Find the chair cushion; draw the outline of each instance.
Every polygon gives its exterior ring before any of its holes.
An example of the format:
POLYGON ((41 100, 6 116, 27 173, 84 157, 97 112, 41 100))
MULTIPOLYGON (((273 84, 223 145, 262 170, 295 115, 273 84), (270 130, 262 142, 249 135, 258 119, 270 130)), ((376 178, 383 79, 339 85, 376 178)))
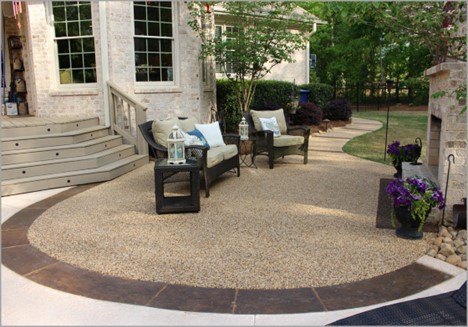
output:
POLYGON ((211 149, 211 147, 225 146, 225 145, 222 134, 220 128, 219 122, 213 122, 215 123, 207 124, 195 124, 195 128, 199 130, 203 135, 207 141, 211 149))
POLYGON ((170 133, 171 132, 174 125, 178 125, 179 122, 177 118, 173 117, 173 118, 166 120, 154 120, 152 126, 152 131, 155 142, 165 147, 167 147, 167 140, 170 133))
POLYGON ((228 144, 228 145, 210 148, 207 155, 207 167, 209 168, 214 166, 221 162, 221 161, 230 159, 238 154, 237 146, 234 144, 228 144))
POLYGON ((275 117, 277 121, 280 131, 281 134, 286 134, 287 132, 287 124, 284 116, 284 112, 282 108, 277 110, 259 111, 254 110, 250 110, 250 114, 251 114, 255 129, 258 131, 262 130, 260 121, 259 120, 260 117, 264 118, 268 118, 275 117))
POLYGON ((284 147, 298 145, 302 145, 304 142, 304 138, 303 136, 285 135, 280 135, 282 136, 273 139, 273 146, 276 147, 284 147))
POLYGON ((197 122, 197 120, 193 117, 188 117, 190 118, 182 119, 178 118, 179 124, 180 129, 185 132, 191 131, 195 129, 195 125, 197 122))
POLYGON ((259 118, 261 124, 262 130, 269 130, 273 131, 273 133, 274 137, 278 137, 281 136, 281 131, 280 133, 279 127, 277 122, 276 117, 267 118, 259 117, 258 120, 259 118))

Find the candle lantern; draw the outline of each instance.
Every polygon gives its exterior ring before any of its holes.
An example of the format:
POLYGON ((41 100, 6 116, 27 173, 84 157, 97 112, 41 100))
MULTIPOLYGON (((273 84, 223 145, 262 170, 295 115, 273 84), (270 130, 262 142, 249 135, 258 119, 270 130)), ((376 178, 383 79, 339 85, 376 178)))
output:
POLYGON ((239 131, 240 139, 243 140, 247 140, 249 139, 248 130, 248 125, 245 119, 245 117, 243 117, 239 125, 239 131))
POLYGON ((168 160, 167 160, 169 164, 183 164, 186 162, 185 155, 185 145, 184 143, 185 139, 178 126, 174 125, 171 132, 168 137, 167 141, 168 155, 168 160))

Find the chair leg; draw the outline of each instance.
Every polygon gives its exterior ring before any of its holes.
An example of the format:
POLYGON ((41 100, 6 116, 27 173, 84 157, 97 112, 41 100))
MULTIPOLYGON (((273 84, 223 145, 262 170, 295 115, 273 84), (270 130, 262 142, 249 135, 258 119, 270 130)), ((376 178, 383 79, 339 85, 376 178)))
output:
POLYGON ((274 168, 274 161, 273 154, 270 154, 269 157, 269 168, 272 169, 274 168))

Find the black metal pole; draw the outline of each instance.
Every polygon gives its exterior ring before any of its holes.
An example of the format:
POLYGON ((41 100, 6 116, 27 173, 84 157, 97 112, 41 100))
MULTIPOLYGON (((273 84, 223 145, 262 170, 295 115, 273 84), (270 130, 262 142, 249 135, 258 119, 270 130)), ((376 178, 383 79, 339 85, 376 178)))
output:
MULTIPOLYGON (((448 162, 448 166, 446 182, 445 193, 445 200, 447 201, 448 184, 449 180, 450 170, 451 166, 451 162, 450 157, 455 165, 455 158, 453 154, 450 154, 447 158, 448 162)), ((443 209, 442 220, 442 224, 444 223, 445 211, 445 205, 443 209)))
POLYGON ((389 94, 387 94, 387 107, 386 124, 386 131, 385 138, 384 155, 384 161, 386 161, 387 146, 388 138, 388 134, 389 116, 389 111, 390 107, 389 100, 389 94))

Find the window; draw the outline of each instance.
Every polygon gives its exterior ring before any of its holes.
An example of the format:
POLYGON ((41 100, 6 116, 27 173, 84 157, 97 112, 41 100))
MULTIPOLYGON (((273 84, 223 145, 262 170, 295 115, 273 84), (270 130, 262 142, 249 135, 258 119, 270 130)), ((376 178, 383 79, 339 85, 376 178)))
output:
POLYGON ((166 2, 148 1, 146 2, 134 2, 134 44, 136 82, 174 82, 174 36, 173 27, 172 2, 166 2))
POLYGON ((91 3, 88 1, 75 1, 71 2, 63 1, 53 1, 52 6, 54 31, 55 35, 54 40, 56 45, 58 60, 59 78, 60 84, 75 84, 96 83, 96 69, 95 46, 92 26, 91 3))
MULTIPOLYGON (((239 32, 239 28, 238 28, 231 26, 220 25, 216 25, 215 28, 215 38, 218 38, 222 37, 223 41, 230 40, 234 40, 234 38, 232 37, 226 37, 226 34, 231 34, 231 35, 239 32)), ((217 62, 216 65, 216 73, 219 74, 230 74, 234 73, 233 68, 233 62, 231 62, 227 61, 226 63, 225 72, 221 64, 217 62)), ((220 54, 225 57, 227 55, 225 54, 220 54)), ((233 53, 235 51, 233 50, 229 50, 233 53)))

